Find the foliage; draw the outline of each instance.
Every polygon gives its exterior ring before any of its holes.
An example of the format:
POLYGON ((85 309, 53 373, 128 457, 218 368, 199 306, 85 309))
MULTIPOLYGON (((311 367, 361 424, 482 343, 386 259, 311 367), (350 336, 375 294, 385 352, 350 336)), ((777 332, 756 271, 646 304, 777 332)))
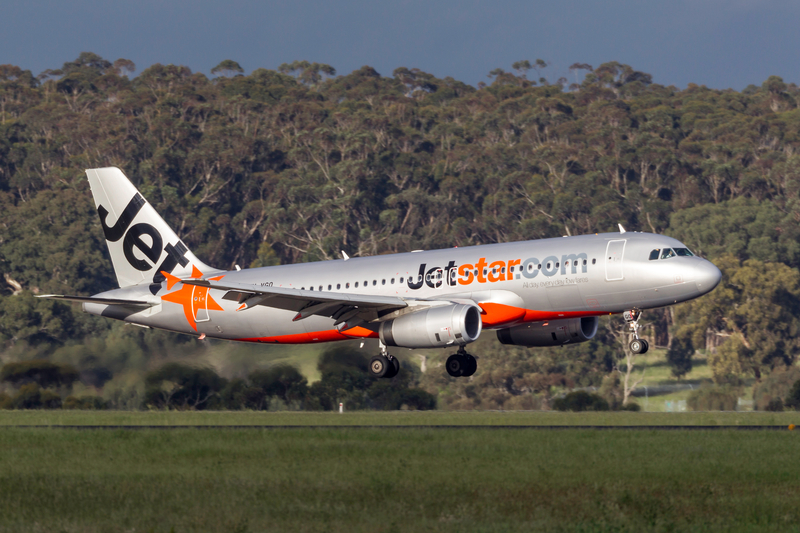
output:
POLYGON ((784 402, 784 406, 800 412, 800 378, 796 381, 795 381, 786 397, 784 402))
POLYGON ((800 378, 800 367, 796 366, 786 367, 781 366, 776 368, 769 374, 753 385, 753 392, 754 408, 758 410, 768 410, 770 404, 777 405, 779 401, 781 406, 786 405, 792 407, 794 404, 789 405, 793 387, 800 378))
POLYGON ((708 411, 713 410, 728 411, 732 411, 736 410, 738 403, 738 399, 741 394, 741 389, 726 384, 722 385, 704 386, 692 391, 687 400, 687 404, 689 408, 695 411, 708 411))
POLYGON ((145 381, 147 388, 144 401, 145 405, 156 408, 179 409, 206 409, 216 399, 226 383, 225 379, 218 376, 214 370, 207 368, 198 368, 178 363, 168 363, 162 367, 147 374, 145 381))
POLYGON ((44 360, 35 360, 31 361, 6 363, 0 372, 0 380, 18 386, 24 386, 30 384, 36 384, 39 388, 64 387, 68 388, 79 379, 79 373, 71 366, 52 363, 44 360))
POLYGON ((680 378, 692 370, 692 357, 695 352, 691 339, 687 337, 683 338, 675 337, 667 352, 666 357, 673 376, 680 378))
POLYGON ((74 396, 69 396, 63 400, 63 409, 92 410, 98 410, 107 409, 108 405, 103 399, 96 396, 82 396, 78 397, 74 396))
MULTIPOLYGON (((528 58, 492 72, 490 84, 474 87, 415 68, 399 67, 389 78, 366 66, 343 76, 324 63, 296 61, 272 70, 257 68, 248 75, 230 58, 215 66, 213 80, 180 65, 150 65, 133 78, 137 66, 124 58, 112 62, 88 51, 38 76, 16 65, 0 65, 0 342, 5 361, 49 357, 73 361, 84 382, 99 389, 131 369, 154 368, 158 354, 180 352, 187 339, 154 332, 129 332, 105 319, 85 315, 67 303, 35 300, 35 293, 93 294, 116 286, 84 171, 88 167, 119 165, 185 241, 207 263, 228 269, 236 264, 257 266, 332 259, 342 251, 358 256, 610 231, 620 222, 629 230, 672 234, 723 268, 723 283, 712 294, 671 311, 648 311, 646 319, 658 322, 663 346, 671 334, 707 352, 716 383, 737 383, 794 363, 800 347, 800 112, 800 88, 774 76, 742 92, 691 85, 684 89, 660 85, 648 74, 617 62, 572 65, 576 83, 548 79, 548 61, 528 58)), ((594 341, 561 349, 526 349, 493 345, 482 351, 478 373, 470 380, 453 380, 433 370, 419 377, 419 385, 447 409, 546 408, 554 394, 565 388, 599 386, 613 366, 619 350, 603 327, 594 341)), ((396 405, 399 401, 360 380, 352 366, 329 368, 327 380, 310 386, 307 398, 319 408, 331 408, 342 399, 351 406, 396 405)), ((235 404, 265 409, 273 396, 259 397, 246 381, 227 384, 226 398, 250 398, 235 404)), ((129 383, 117 399, 126 405, 140 400, 129 383)), ((221 385, 206 401, 223 404, 221 385)), ((150 388, 155 403, 164 389, 150 388)))
POLYGON ((608 402, 599 395, 590 393, 585 391, 574 391, 567 394, 562 398, 557 398, 553 403, 553 409, 560 411, 605 411, 609 410, 608 402))

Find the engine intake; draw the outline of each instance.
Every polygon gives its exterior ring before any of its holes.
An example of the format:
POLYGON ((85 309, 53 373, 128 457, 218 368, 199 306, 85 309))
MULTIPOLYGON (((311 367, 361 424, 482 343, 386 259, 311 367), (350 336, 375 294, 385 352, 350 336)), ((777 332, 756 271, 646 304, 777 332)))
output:
POLYGON ((477 340, 482 330, 482 323, 479 307, 462 304, 454 304, 445 306, 433 307, 401 316, 381 323, 379 329, 380 340, 387 346, 393 346, 409 348, 425 348, 444 347, 450 345, 465 345, 477 340))
POLYGON ((539 322, 498 330, 497 335, 499 341, 504 344, 526 346, 530 347, 539 346, 556 346, 571 343, 585 342, 592 339, 597 333, 599 317, 580 317, 582 318, 561 319, 544 322, 539 322))

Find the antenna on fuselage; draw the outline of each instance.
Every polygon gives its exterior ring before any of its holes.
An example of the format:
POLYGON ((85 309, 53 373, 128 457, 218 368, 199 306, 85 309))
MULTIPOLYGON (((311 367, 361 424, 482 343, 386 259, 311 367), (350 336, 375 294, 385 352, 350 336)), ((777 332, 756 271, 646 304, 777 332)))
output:
POLYGON ((349 258, 350 258, 346 252, 342 250, 341 252, 343 257, 345 261, 349 260, 349 258))
POLYGON ((627 232, 621 224, 618 224, 619 229, 621 234, 623 234, 627 232))

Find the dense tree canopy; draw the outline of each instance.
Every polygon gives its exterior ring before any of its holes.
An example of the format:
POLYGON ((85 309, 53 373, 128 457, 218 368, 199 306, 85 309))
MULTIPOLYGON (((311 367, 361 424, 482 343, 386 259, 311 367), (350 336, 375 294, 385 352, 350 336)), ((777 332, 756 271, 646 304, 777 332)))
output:
MULTIPOLYGON (((247 76, 234 60, 221 61, 212 80, 183 66, 154 64, 132 79, 133 63, 82 53, 76 60, 37 75, 14 65, 0 65, 0 272, 0 339, 6 347, 64 343, 68 339, 109 338, 111 326, 59 303, 34 302, 30 295, 39 291, 87 294, 114 287, 114 279, 84 172, 85 167, 120 166, 193 250, 209 264, 230 269, 234 264, 265 265, 335 258, 341 249, 354 256, 608 231, 621 222, 628 229, 671 234, 710 259, 724 258, 726 281, 715 294, 678 312, 679 318, 695 317, 684 337, 697 348, 721 349, 718 372, 760 375, 766 368, 796 361, 800 252, 800 89, 774 76, 741 92, 690 85, 685 90, 657 85, 649 75, 622 64, 573 65, 576 83, 547 81, 545 60, 523 60, 490 73, 490 84, 478 88, 412 68, 399 68, 388 78, 368 66, 341 76, 329 65, 298 60, 273 71, 259 68, 247 76)), ((595 382, 610 368, 607 343, 603 346, 576 348, 582 365, 547 367, 541 355, 519 355, 520 367, 507 363, 475 380, 508 394, 544 388, 548 382, 595 382)), ((655 313, 662 345, 668 343, 675 316, 655 313)))

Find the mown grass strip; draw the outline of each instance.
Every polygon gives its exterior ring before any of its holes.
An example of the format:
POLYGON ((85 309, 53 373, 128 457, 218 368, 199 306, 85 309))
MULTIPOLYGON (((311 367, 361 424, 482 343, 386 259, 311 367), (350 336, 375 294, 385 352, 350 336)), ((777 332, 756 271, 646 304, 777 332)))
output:
POLYGON ((149 426, 194 426, 198 425, 217 426, 400 426, 437 426, 441 425, 464 426, 482 425, 491 426, 660 426, 745 426, 749 425, 786 426, 800 422, 800 412, 688 412, 684 413, 622 412, 595 412, 573 413, 549 412, 450 412, 446 411, 420 412, 355 412, 343 413, 321 412, 175 411, 59 411, 0 411, 0 426, 30 425, 149 426))
POLYGON ((658 432, 638 429, 627 431, 534 431, 469 429, 397 431, 325 427, 318 429, 295 428, 291 431, 253 430, 97 430, 77 431, 8 428, 0 433, 0 531, 121 531, 325 531, 354 533, 364 531, 710 531, 790 531, 800 522, 800 493, 798 489, 800 440, 789 432, 716 430, 658 432))

